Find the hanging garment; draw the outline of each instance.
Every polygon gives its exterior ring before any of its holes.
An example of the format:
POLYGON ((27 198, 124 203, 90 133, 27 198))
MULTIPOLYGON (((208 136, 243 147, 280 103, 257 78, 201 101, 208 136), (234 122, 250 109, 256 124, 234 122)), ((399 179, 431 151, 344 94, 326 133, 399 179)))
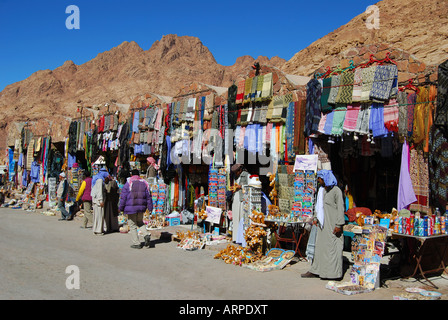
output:
POLYGON ((424 134, 425 134, 424 140, 423 151, 427 153, 429 152, 429 138, 432 126, 433 126, 434 112, 435 105, 435 101, 437 94, 437 87, 433 85, 429 87, 429 102, 427 110, 427 115, 425 119, 425 130, 424 134))
POLYGON ((333 122, 331 132, 332 135, 339 135, 339 136, 343 134, 343 127, 346 114, 347 108, 344 104, 336 104, 336 106, 333 118, 333 122))
POLYGON ((410 159, 409 151, 409 147, 407 141, 405 141, 402 146, 401 164, 399 182, 397 204, 397 210, 399 211, 403 209, 407 209, 409 205, 417 200, 412 184, 409 168, 409 157, 410 159))
POLYGON ((259 75, 257 79, 257 83, 255 95, 255 101, 258 102, 262 101, 262 93, 264 81, 264 75, 259 75))
POLYGON ((336 97, 335 102, 337 103, 341 103, 348 104, 352 103, 353 92, 354 78, 354 73, 350 72, 346 72, 341 75, 340 84, 340 88, 336 97))
POLYGON ((408 127, 407 123, 408 119, 407 114, 408 109, 407 102, 407 93, 404 91, 399 91, 398 93, 397 100, 399 112, 398 117, 398 133, 400 137, 404 137, 407 136, 407 127, 408 127))
POLYGON ((330 112, 333 108, 333 106, 328 103, 328 100, 330 95, 332 78, 326 78, 322 80, 322 85, 321 104, 321 110, 323 114, 330 112))
POLYGON ((410 163, 409 168, 412 184, 417 200, 411 204, 409 210, 414 211, 418 211, 424 213, 430 213, 429 202, 429 174, 428 159, 424 156, 422 151, 414 148, 410 152, 410 163))
POLYGON ((307 84, 306 109, 305 124, 304 128, 305 133, 305 137, 309 137, 312 133, 317 132, 320 120, 321 114, 321 96, 322 88, 318 80, 312 78, 307 84))
POLYGON ((389 132, 398 132, 399 116, 399 108, 398 103, 396 99, 390 99, 388 103, 389 104, 384 105, 384 124, 386 128, 389 132))
POLYGON ((447 60, 438 66, 438 76, 437 99, 437 106, 434 120, 434 124, 440 126, 448 127, 448 60, 447 60))
POLYGON ((371 109, 369 127, 372 132, 373 137, 382 137, 387 135, 388 133, 386 128, 384 124, 384 105, 379 103, 373 103, 371 107, 371 109))
POLYGON ((326 121, 324 127, 324 134, 329 135, 331 135, 331 133, 333 125, 333 119, 335 114, 335 110, 333 110, 333 111, 327 114, 326 121))
POLYGON ((429 157, 429 168, 430 186, 431 204, 433 207, 437 207, 443 211, 448 203, 448 136, 444 126, 437 124, 432 127, 429 144, 430 148, 429 157))
POLYGON ((262 94, 261 96, 262 100, 270 99, 272 97, 273 93, 273 74, 271 73, 269 73, 265 75, 264 74, 262 94))
POLYGON ((359 111, 356 127, 355 132, 362 134, 368 134, 370 129, 369 127, 370 119, 370 110, 371 112, 370 106, 366 104, 362 104, 361 106, 360 113, 359 111))
POLYGON ((372 89, 370 92, 370 98, 375 101, 379 101, 380 102, 388 100, 390 98, 395 80, 398 73, 397 65, 378 65, 375 71, 374 80, 372 85, 372 89))
POLYGON ((358 117, 361 108, 359 103, 355 103, 357 104, 353 104, 347 105, 347 108, 344 121, 343 128, 344 131, 351 132, 355 131, 358 117))
POLYGON ((295 114, 295 102, 291 101, 288 106, 287 110, 286 127, 286 134, 287 152, 287 156, 289 160, 294 159, 295 155, 293 145, 294 147, 294 128, 295 122, 294 124, 295 114))
POLYGON ((370 93, 372 89, 375 73, 377 66, 369 66, 371 67, 363 68, 362 71, 362 87, 361 98, 361 102, 368 102, 370 99, 370 93))
POLYGON ((358 68, 354 71, 353 87, 352 102, 359 102, 361 101, 362 87, 362 70, 364 69, 358 68))
POLYGON ((245 104, 250 102, 251 94, 252 84, 253 78, 247 78, 245 81, 245 87, 243 103, 245 104))
POLYGON ((237 91, 236 100, 236 104, 239 104, 243 103, 245 88, 245 80, 243 80, 238 82, 237 91))
POLYGON ((412 138, 413 134, 414 122, 414 109, 416 101, 417 96, 416 93, 412 93, 408 95, 407 102, 407 106, 408 110, 407 115, 408 119, 407 120, 407 136, 408 138, 412 138))
POLYGON ((341 76, 339 75, 335 75, 331 77, 331 89, 329 94, 328 103, 333 105, 336 103, 336 99, 338 95, 340 88, 341 76))

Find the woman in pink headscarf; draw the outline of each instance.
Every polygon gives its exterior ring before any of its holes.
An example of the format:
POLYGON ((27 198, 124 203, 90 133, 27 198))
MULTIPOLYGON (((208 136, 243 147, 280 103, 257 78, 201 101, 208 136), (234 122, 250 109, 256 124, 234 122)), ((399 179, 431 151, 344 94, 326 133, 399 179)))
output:
POLYGON ((159 169, 159 165, 158 165, 153 157, 149 157, 147 158, 148 168, 146 173, 146 177, 149 178, 153 178, 157 177, 157 172, 159 169))

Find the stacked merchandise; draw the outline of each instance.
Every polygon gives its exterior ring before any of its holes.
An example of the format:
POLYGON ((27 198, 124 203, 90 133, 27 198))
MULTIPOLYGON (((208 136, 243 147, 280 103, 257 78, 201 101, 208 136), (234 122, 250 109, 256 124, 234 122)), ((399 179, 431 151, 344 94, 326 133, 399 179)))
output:
POLYGON ((162 183, 157 183, 159 184, 152 185, 151 190, 154 207, 153 205, 153 213, 159 216, 163 215, 165 213, 166 195, 167 191, 166 184, 162 183))
POLYGON ((394 232, 407 235, 411 235, 421 237, 426 237, 435 235, 446 234, 446 220, 447 216, 438 214, 421 216, 418 212, 415 214, 411 213, 409 217, 403 216, 399 216, 395 217, 393 227, 394 225, 394 232))
POLYGON ((352 283, 366 288, 372 290, 379 286, 378 282, 380 267, 380 263, 384 252, 388 229, 380 225, 374 225, 372 216, 364 218, 364 225, 362 228, 362 234, 355 235, 352 242, 352 253, 354 261, 350 274, 352 283))

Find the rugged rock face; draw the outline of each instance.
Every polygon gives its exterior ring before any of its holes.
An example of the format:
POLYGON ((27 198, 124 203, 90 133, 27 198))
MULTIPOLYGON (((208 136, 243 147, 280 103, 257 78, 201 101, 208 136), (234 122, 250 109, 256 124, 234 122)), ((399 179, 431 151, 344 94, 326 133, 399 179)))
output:
POLYGON ((428 65, 440 64, 448 58, 448 2, 444 0, 382 0, 375 5, 379 8, 379 29, 368 29, 366 25, 372 17, 372 13, 364 13, 357 16, 348 23, 318 40, 296 54, 281 69, 287 73, 308 76, 323 65, 334 67, 335 65, 325 65, 327 59, 333 56, 337 56, 345 50, 355 47, 378 43, 401 49, 415 56, 414 58, 428 65))

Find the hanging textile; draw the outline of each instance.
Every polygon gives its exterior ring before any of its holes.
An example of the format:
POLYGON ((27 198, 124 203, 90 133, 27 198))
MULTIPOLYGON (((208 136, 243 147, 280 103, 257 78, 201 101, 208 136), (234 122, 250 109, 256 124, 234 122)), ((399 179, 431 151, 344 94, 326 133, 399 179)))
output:
POLYGON ((340 88, 341 76, 339 75, 335 75, 331 77, 331 89, 329 94, 328 103, 333 105, 336 103, 336 99, 338 95, 340 88))
POLYGON ((408 120, 407 114, 408 110, 407 101, 407 93, 404 91, 399 91, 398 94, 397 99, 399 111, 399 113, 398 118, 399 116, 398 125, 398 133, 400 137, 404 137, 407 136, 408 120))
POLYGON ((331 89, 331 85, 332 79, 330 78, 326 78, 322 80, 322 85, 321 104, 321 110, 323 114, 330 112, 333 108, 333 106, 328 103, 330 93, 331 89))
POLYGON ((390 132, 398 132, 399 116, 399 110, 398 103, 396 99, 390 99, 388 103, 384 107, 384 122, 386 129, 390 132))
POLYGON ((407 130, 407 136, 408 138, 412 138, 413 134, 414 120, 414 109, 416 101, 417 96, 416 93, 412 93, 408 95, 407 102, 407 106, 408 110, 407 115, 407 125, 408 123, 407 130))
POLYGON ((258 83, 258 76, 254 76, 256 77, 253 77, 251 86, 250 97, 250 101, 255 101, 256 92, 258 83))
POLYGON ((436 112, 434 120, 434 124, 440 126, 448 127, 448 60, 447 60, 438 66, 438 76, 437 99, 437 105, 436 112))
POLYGON ((429 202, 429 176, 428 159, 424 157, 423 152, 420 150, 412 149, 410 152, 410 168, 409 168, 412 184, 416 197, 416 202, 411 204, 409 210, 414 211, 418 211, 424 213, 430 213, 429 202))
POLYGON ((253 78, 247 78, 245 81, 245 87, 243 103, 245 104, 250 102, 250 97, 251 99, 250 93, 251 95, 252 84, 253 78))
POLYGON ((291 161, 294 157, 295 156, 294 149, 294 128, 295 122, 294 124, 295 116, 295 102, 291 101, 288 106, 287 110, 286 125, 286 132, 287 154, 287 160, 291 161))
POLYGON ((353 87, 352 102, 359 102, 361 101, 362 87, 362 70, 361 68, 357 68, 354 72, 353 87))
POLYGON ((369 66, 371 67, 363 68, 362 71, 362 75, 361 102, 368 102, 370 99, 370 93, 372 89, 374 78, 375 76, 376 66, 369 66))
POLYGON ((331 135, 332 130, 333 126, 333 121, 335 113, 335 110, 332 111, 326 115, 326 120, 324 126, 324 134, 329 135, 331 135))
POLYGON ((305 154, 305 138, 303 130, 305 122, 306 106, 306 99, 301 99, 295 103, 295 108, 294 133, 294 153, 299 154, 305 154))
POLYGON ((306 109, 306 116, 304 129, 305 131, 305 137, 309 137, 313 133, 317 131, 320 120, 321 114, 321 107, 320 107, 322 87, 318 80, 312 78, 307 84, 306 109))
POLYGON ((360 112, 359 111, 356 127, 355 132, 362 134, 367 134, 369 133, 370 113, 370 106, 366 104, 362 104, 360 112))
POLYGON ((382 137, 387 135, 388 133, 386 128, 384 124, 384 105, 380 103, 373 103, 371 107, 369 125, 369 127, 372 132, 373 137, 382 137))
POLYGON ((355 131, 356 127, 356 125, 359 113, 361 108, 359 103, 347 105, 347 107, 343 126, 343 130, 346 131, 351 132, 355 131))
POLYGON ((259 75, 257 79, 257 83, 255 95, 255 101, 258 102, 262 101, 262 93, 264 81, 264 75, 259 75))
POLYGON ((339 136, 343 134, 343 127, 346 114, 347 108, 345 104, 336 104, 335 112, 334 113, 331 134, 339 136))
POLYGON ((236 125, 237 115, 237 106, 236 106, 239 87, 235 86, 237 85, 233 85, 228 88, 228 98, 227 102, 228 106, 228 119, 229 127, 230 129, 234 129, 236 125))
POLYGON ((378 65, 375 71, 374 80, 372 85, 372 89, 370 92, 370 99, 377 101, 386 101, 391 97, 393 86, 395 82, 398 72, 397 65, 378 65))
POLYGON ((340 90, 339 90, 335 100, 336 103, 341 103, 348 104, 352 103, 353 92, 354 78, 354 73, 350 72, 344 72, 346 73, 342 73, 340 81, 340 90))
POLYGON ((263 83, 262 96, 261 94, 262 100, 270 99, 272 97, 273 93, 273 74, 271 73, 264 75, 263 83))
POLYGON ((445 130, 445 126, 435 125, 432 127, 429 144, 430 145, 429 160, 429 171, 430 183, 431 205, 434 207, 438 207, 442 212, 448 203, 448 135, 445 130))
POLYGON ((234 101, 238 104, 244 103, 243 102, 244 98, 245 86, 245 80, 243 80, 238 82, 237 90, 236 101, 234 101))
POLYGON ((409 168, 409 157, 410 159, 409 150, 409 146, 406 140, 402 145, 402 149, 401 164, 399 181, 397 203, 397 210, 399 211, 403 209, 407 209, 409 205, 417 200, 412 184, 409 168))

